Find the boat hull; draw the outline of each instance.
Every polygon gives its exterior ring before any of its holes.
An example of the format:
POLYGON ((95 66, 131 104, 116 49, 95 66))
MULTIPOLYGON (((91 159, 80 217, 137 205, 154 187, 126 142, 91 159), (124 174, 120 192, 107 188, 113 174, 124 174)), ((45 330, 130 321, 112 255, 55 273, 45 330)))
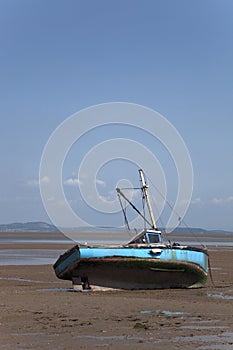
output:
POLYGON ((159 248, 155 249, 147 248, 131 248, 127 247, 109 248, 80 248, 76 246, 69 251, 62 255, 54 265, 56 276, 62 279, 72 280, 76 284, 82 278, 88 278, 90 284, 106 287, 125 289, 153 289, 176 288, 198 288, 203 286, 207 280, 208 260, 207 253, 203 250, 190 248, 183 249, 159 248))

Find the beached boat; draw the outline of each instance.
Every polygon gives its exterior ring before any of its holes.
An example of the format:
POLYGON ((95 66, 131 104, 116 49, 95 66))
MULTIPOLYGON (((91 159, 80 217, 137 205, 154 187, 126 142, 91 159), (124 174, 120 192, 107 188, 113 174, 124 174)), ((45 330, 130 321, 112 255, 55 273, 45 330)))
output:
MULTIPOLYGON (((138 210, 128 199, 120 189, 117 189, 119 197, 123 197, 144 219, 152 227, 142 231, 126 244, 118 245, 76 245, 58 258, 53 267, 58 278, 72 281, 74 286, 81 284, 84 290, 91 289, 90 284, 106 287, 124 289, 152 289, 175 288, 198 288, 203 286, 207 280, 208 270, 208 253, 206 249, 199 247, 188 246, 175 243, 164 243, 162 237, 162 233, 157 229, 147 190, 148 187, 142 170, 140 168, 141 188, 143 197, 146 201, 151 222, 142 214, 138 210)), ((125 212, 122 205, 123 212, 125 217, 125 212)))

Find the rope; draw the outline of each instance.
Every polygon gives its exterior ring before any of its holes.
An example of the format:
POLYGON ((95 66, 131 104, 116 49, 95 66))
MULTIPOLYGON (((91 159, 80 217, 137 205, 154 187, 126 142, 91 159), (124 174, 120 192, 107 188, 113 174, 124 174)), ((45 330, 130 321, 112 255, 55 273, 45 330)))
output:
POLYGON ((209 255, 207 252, 208 256, 208 267, 210 279, 213 286, 214 288, 215 286, 215 285, 212 274, 212 269, 211 268, 209 255))

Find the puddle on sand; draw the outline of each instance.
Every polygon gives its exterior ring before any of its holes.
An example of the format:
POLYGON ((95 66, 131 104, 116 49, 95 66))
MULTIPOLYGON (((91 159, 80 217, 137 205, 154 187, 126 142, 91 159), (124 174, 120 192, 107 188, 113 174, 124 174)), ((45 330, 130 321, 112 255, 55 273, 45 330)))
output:
POLYGON ((58 291, 73 292, 81 292, 81 290, 79 290, 72 288, 45 288, 43 289, 39 289, 39 291, 58 291))
MULTIPOLYGON (((73 333, 73 338, 80 339, 87 339, 101 341, 106 341, 116 340, 120 341, 129 340, 140 340, 141 338, 141 337, 125 335, 101 335, 78 335, 75 333, 74 335, 73 333)), ((44 337, 44 333, 40 332, 37 332, 33 333, 20 333, 22 334, 15 333, 11 333, 12 336, 35 336, 33 337, 40 336, 44 337)), ((55 336, 59 336, 59 334, 55 334, 55 336)), ((102 331, 103 333, 107 331, 102 331)), ((109 345, 109 343, 106 344, 109 345)), ((1 349, 1 345, 0 347, 1 349)))
POLYGON ((210 344, 203 346, 197 348, 197 350, 206 349, 204 350, 210 349, 214 349, 214 348, 219 350, 224 349, 229 350, 230 348, 230 344, 232 344, 233 342, 233 332, 225 332, 218 335, 201 335, 182 337, 177 337, 173 338, 173 342, 190 342, 188 341, 194 342, 198 342, 205 343, 203 342, 216 343, 214 344, 210 344), (229 346, 224 348, 220 347, 223 345, 229 346))
POLYGON ((41 291, 53 291, 70 292, 82 292, 86 293, 89 292, 93 292, 102 291, 100 292, 107 291, 112 291, 116 290, 116 289, 105 287, 95 286, 95 285, 90 287, 92 288, 89 290, 83 290, 81 286, 81 284, 79 288, 74 288, 72 287, 68 288, 69 287, 63 288, 50 288, 38 289, 41 291))
POLYGON ((181 312, 177 311, 175 312, 167 310, 141 310, 140 313, 143 314, 150 314, 154 313, 159 315, 160 314, 168 316, 174 316, 187 315, 189 314, 185 312, 181 312))
POLYGON ((6 249, 2 250, 1 248, 0 253, 0 266, 13 265, 45 265, 50 264, 48 265, 54 264, 58 256, 62 254, 64 250, 54 249, 6 249))
POLYGON ((215 320, 211 319, 207 320, 202 320, 198 319, 198 323, 200 324, 203 323, 201 324, 206 323, 204 324, 208 323, 209 324, 214 322, 216 322, 214 323, 219 322, 219 320, 215 320))
POLYGON ((51 284, 58 283, 60 282, 43 281, 38 280, 26 279, 19 277, 0 277, 0 280, 13 281, 25 282, 34 283, 46 283, 51 284))
MULTIPOLYGON (((225 293, 221 292, 219 293, 208 293, 207 296, 209 297, 221 299, 228 300, 233 300, 233 295, 226 295, 225 293)), ((229 291, 229 293, 231 292, 233 291, 229 291)))
POLYGON ((231 350, 232 348, 232 343, 228 344, 230 343, 226 344, 219 344, 208 346, 202 346, 197 348, 197 350, 231 350))
POLYGON ((197 326, 193 325, 194 326, 190 325, 186 325, 188 326, 182 326, 182 330, 184 327, 185 329, 198 330, 212 330, 213 328, 216 329, 225 329, 230 327, 224 326, 205 326, 195 325, 197 326))

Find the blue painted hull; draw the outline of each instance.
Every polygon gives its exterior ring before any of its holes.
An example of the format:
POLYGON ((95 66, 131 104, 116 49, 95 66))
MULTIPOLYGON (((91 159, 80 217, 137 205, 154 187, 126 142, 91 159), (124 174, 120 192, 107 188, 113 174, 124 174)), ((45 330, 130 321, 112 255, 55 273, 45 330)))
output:
POLYGON ((203 286, 207 279, 208 265, 208 254, 204 249, 178 246, 174 247, 169 247, 164 245, 150 246, 142 246, 138 247, 127 245, 129 246, 89 247, 82 247, 76 246, 61 256, 54 265, 55 274, 60 278, 76 281, 80 278, 87 276, 91 284, 108 287, 128 289, 147 289, 170 288, 186 288, 199 287, 203 286))

